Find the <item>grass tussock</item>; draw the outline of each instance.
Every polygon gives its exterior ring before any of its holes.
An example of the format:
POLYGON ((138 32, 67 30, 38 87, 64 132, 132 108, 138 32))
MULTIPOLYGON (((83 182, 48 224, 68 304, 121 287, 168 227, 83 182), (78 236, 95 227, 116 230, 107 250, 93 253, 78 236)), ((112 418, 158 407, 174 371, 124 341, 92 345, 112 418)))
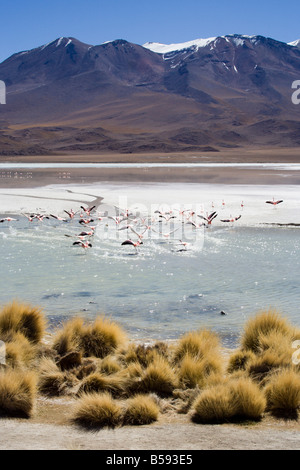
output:
POLYGON ((75 422, 90 427, 149 424, 157 420, 159 413, 191 413, 192 421, 204 423, 238 422, 244 420, 259 420, 266 410, 279 417, 297 415, 300 405, 300 367, 292 362, 295 352, 294 340, 300 340, 300 331, 289 324, 278 312, 271 309, 260 312, 246 323, 241 340, 240 348, 232 353, 228 360, 222 355, 219 336, 210 330, 202 329, 186 333, 173 345, 160 341, 153 344, 128 344, 126 335, 121 327, 106 317, 99 317, 91 324, 78 317, 66 322, 49 342, 49 336, 43 341, 46 323, 40 309, 14 301, 0 310, 0 339, 5 342, 5 364, 0 367, 0 415, 31 417, 33 411, 36 394, 52 397, 71 396, 78 399, 74 414, 75 422), (122 400, 122 407, 117 399, 122 400))
POLYGON ((108 427, 113 428, 122 424, 123 412, 122 408, 112 397, 108 392, 100 393, 88 393, 84 394, 79 398, 75 407, 73 418, 74 422, 88 428, 99 428, 108 427))
POLYGON ((127 401, 123 419, 123 424, 128 425, 147 425, 157 421, 159 414, 159 407, 153 398, 150 396, 139 394, 132 398, 127 401))
POLYGON ((131 343, 128 348, 125 352, 123 358, 126 364, 135 363, 140 363, 142 367, 146 367, 159 355, 168 360, 170 352, 167 344, 163 342, 157 342, 153 345, 148 345, 140 344, 136 345, 131 343))
POLYGON ((94 323, 86 325, 82 318, 76 318, 66 323, 62 331, 60 331, 54 339, 53 348, 61 355, 65 355, 68 353, 75 351, 80 351, 84 357, 93 357, 102 358, 114 352, 120 347, 126 343, 127 339, 126 335, 119 325, 105 317, 99 317, 94 323))
POLYGON ((4 306, 0 314, 0 338, 4 341, 11 341, 15 333, 21 333, 32 343, 37 344, 42 338, 45 332, 46 322, 41 310, 37 307, 33 307, 17 301, 14 301, 4 306))
POLYGON ((175 363, 179 362, 187 355, 196 358, 200 359, 213 353, 214 354, 219 351, 220 346, 220 342, 219 337, 215 333, 211 331, 206 329, 202 329, 194 332, 190 332, 186 334, 180 339, 178 344, 174 351, 174 359, 175 363))
POLYGON ((29 368, 33 365, 35 360, 37 356, 37 346, 31 343, 22 333, 18 332, 11 335, 11 341, 6 343, 6 362, 7 366, 14 368, 29 368))
POLYGON ((280 355, 276 354, 276 351, 272 350, 267 350, 260 355, 255 356, 255 358, 251 359, 248 364, 247 371, 248 375, 257 382, 263 385, 271 374, 280 369, 291 366, 291 355, 287 356, 286 354, 280 355))
POLYGON ((278 339, 283 337, 291 339, 293 334, 294 330, 287 320, 280 315, 277 311, 273 309, 261 311, 248 320, 244 328, 241 345, 242 349, 246 350, 250 350, 258 354, 262 348, 262 342, 264 337, 268 337, 269 341, 277 335, 278 339))
POLYGON ((38 389, 41 394, 48 396, 60 396, 72 394, 74 393, 74 389, 79 385, 79 381, 76 376, 76 375, 71 372, 67 371, 61 371, 57 365, 51 358, 45 358, 41 361, 38 372, 38 389))
POLYGON ((260 388, 248 378, 240 377, 241 378, 224 381, 203 391, 196 399, 193 405, 193 410, 192 421, 200 423, 220 423, 244 420, 259 420, 262 416, 265 410, 266 404, 266 400, 264 395, 260 388))
POLYGON ((174 370, 170 365, 167 360, 162 357, 158 355, 153 359, 153 362, 143 371, 141 376, 137 382, 133 382, 133 389, 142 393, 149 393, 153 392, 158 394, 160 396, 167 396, 171 395, 174 389, 177 388, 178 383, 178 379, 174 370))
POLYGON ((267 406, 274 414, 286 416, 288 415, 297 417, 297 411, 300 406, 300 377, 299 373, 291 369, 286 369, 273 374, 264 389, 265 394, 267 401, 267 406))
POLYGON ((236 351, 230 355, 227 367, 227 371, 230 375, 231 374, 237 371, 245 371, 250 361, 254 360, 256 357, 254 353, 252 351, 248 350, 238 350, 236 351))
POLYGON ((105 392, 109 392, 113 397, 121 396, 125 392, 126 388, 126 380, 122 376, 114 375, 106 375, 96 372, 91 374, 83 380, 78 391, 79 396, 83 393, 89 393, 98 392, 96 393, 105 392))
POLYGON ((19 370, 8 369, 3 371, 0 370, 0 415, 3 416, 28 418, 32 415, 37 391, 36 384, 36 377, 35 373, 31 371, 23 372, 19 370))
POLYGON ((178 373, 179 379, 179 384, 184 388, 193 388, 198 387, 203 388, 206 384, 208 380, 212 375, 221 374, 223 367, 223 362, 221 356, 218 354, 211 354, 207 357, 203 357, 199 359, 194 357, 187 354, 185 355, 180 364, 178 373))

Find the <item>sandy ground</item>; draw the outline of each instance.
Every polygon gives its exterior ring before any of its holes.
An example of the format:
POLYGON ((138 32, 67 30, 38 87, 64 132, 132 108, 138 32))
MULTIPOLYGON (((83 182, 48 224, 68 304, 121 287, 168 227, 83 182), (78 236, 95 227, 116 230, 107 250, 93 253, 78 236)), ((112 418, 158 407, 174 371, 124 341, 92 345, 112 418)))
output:
POLYGON ((129 426, 112 429, 104 429, 92 432, 74 425, 71 421, 72 399, 42 399, 38 402, 36 413, 30 420, 12 419, 2 419, 0 430, 0 450, 147 450, 247 450, 300 450, 300 422, 280 420, 267 416, 259 423, 208 425, 195 424, 191 422, 190 416, 171 413, 161 415, 158 422, 145 426, 129 426))
MULTIPOLYGON (((76 208, 82 203, 117 205, 123 208, 137 206, 149 211, 162 204, 173 205, 196 205, 197 209, 207 211, 216 210, 224 217, 242 214, 239 224, 249 225, 264 224, 300 224, 299 195, 300 172, 261 170, 187 170, 178 169, 150 170, 107 170, 75 170, 63 172, 56 170, 35 170, 31 175, 20 171, 14 175, 3 172, 0 181, 0 214, 40 211, 62 213, 64 209, 76 208), (273 198, 285 200, 275 208, 264 202, 273 198), (221 206, 224 199, 225 207, 221 206)), ((201 425, 192 423, 188 415, 162 414, 158 422, 149 426, 116 428, 90 432, 77 427, 71 421, 72 399, 39 399, 34 415, 30 420, 14 419, 1 419, 0 434, 0 450, 87 450, 91 449, 106 450, 213 450, 229 449, 236 450, 300 450, 300 422, 280 420, 267 416, 259 423, 212 425, 201 425)), ((260 161, 260 156, 250 151, 247 156, 249 161, 299 162, 299 155, 296 150, 285 158, 280 152, 272 157, 272 153, 264 155, 264 159, 260 161)), ((227 161, 241 161, 237 152, 227 161)), ((115 161, 123 161, 124 156, 115 156, 115 161)), ((43 157, 40 161, 47 161, 47 157, 43 157)), ((24 157, 23 161, 31 161, 24 157)), ((130 161, 137 157, 132 156, 130 161)))

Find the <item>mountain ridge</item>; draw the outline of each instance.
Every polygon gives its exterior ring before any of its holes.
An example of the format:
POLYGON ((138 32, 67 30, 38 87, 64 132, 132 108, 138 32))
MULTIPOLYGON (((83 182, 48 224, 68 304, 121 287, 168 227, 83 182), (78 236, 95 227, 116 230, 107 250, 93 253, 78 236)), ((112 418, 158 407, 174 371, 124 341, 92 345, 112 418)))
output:
POLYGON ((142 46, 119 38, 95 46, 84 43, 72 37, 62 37, 33 49, 13 54, 0 64, 0 77, 7 85, 7 104, 0 107, 0 155, 46 154, 76 152, 118 152, 122 153, 207 151, 252 146, 299 147, 300 110, 291 102, 292 82, 300 78, 300 40, 289 44, 259 35, 253 36, 233 34, 169 45, 148 42, 142 46))

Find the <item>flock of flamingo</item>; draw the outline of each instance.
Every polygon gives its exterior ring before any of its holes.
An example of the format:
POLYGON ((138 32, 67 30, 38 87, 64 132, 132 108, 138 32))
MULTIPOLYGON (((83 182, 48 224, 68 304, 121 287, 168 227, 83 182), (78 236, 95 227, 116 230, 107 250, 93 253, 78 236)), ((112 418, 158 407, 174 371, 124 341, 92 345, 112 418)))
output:
MULTIPOLYGON (((210 213, 205 213, 198 214, 194 211, 190 209, 171 209, 167 210, 157 209, 151 217, 143 217, 135 215, 127 209, 123 210, 118 209, 118 215, 112 216, 107 213, 102 213, 98 211, 95 205, 88 207, 80 206, 79 210, 64 210, 66 217, 62 217, 54 214, 28 213, 30 214, 22 213, 30 222, 36 221, 41 222, 46 219, 55 219, 59 222, 68 222, 76 219, 81 227, 80 232, 74 235, 65 234, 66 237, 73 237, 76 239, 72 245, 82 247, 85 251, 93 246, 91 241, 95 233, 96 227, 93 223, 106 222, 107 227, 110 220, 114 223, 118 232, 125 231, 132 233, 132 238, 127 238, 121 242, 121 246, 131 245, 137 254, 138 249, 142 244, 147 232, 151 231, 158 234, 163 239, 169 240, 174 233, 178 231, 180 227, 174 228, 174 221, 178 222, 182 224, 191 225, 193 229, 208 228, 218 216, 218 212, 214 210, 210 213), (168 226, 168 230, 164 231, 161 229, 162 225, 168 226), (159 231, 157 228, 157 223, 159 223, 159 231)), ((221 223, 234 223, 242 217, 240 213, 239 215, 220 219, 221 223)), ((177 244, 179 248, 175 251, 187 251, 187 242, 180 239, 177 244)), ((0 223, 17 221, 18 219, 11 217, 5 217, 0 219, 0 223)), ((267 200, 266 203, 276 206, 284 201, 282 200, 276 200, 267 200)), ((226 201, 222 200, 221 208, 224 209, 226 201)), ((240 205, 242 211, 244 207, 243 200, 240 205)), ((214 208, 214 202, 211 207, 214 208)))

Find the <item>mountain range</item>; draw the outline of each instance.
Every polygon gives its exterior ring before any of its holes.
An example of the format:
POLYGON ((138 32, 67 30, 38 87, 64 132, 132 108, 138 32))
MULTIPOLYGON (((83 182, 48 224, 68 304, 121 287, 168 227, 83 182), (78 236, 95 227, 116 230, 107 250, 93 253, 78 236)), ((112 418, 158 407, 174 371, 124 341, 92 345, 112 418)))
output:
POLYGON ((0 79, 6 84, 6 104, 0 104, 0 155, 16 155, 122 153, 209 151, 236 148, 298 147, 300 143, 300 107, 292 103, 292 83, 300 78, 300 40, 287 44, 266 36, 229 35, 168 45, 150 42, 142 46, 120 39, 94 46, 70 37, 63 37, 31 50, 16 53, 0 63, 0 79))

